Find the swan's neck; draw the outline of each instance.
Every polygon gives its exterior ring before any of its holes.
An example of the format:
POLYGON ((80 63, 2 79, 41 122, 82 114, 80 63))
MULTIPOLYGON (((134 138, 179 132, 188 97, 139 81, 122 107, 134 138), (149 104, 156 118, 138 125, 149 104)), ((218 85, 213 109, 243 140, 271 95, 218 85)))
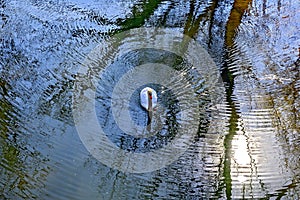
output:
POLYGON ((148 93, 148 111, 152 111, 152 94, 150 93, 148 93))
POLYGON ((148 125, 151 124, 152 118, 152 110, 153 112, 152 105, 152 95, 149 91, 148 94, 148 125))

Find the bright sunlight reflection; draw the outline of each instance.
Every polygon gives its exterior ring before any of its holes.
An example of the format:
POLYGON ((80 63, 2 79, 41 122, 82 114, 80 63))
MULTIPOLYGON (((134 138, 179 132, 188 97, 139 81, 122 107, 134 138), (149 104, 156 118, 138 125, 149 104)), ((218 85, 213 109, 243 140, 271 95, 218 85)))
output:
POLYGON ((236 135, 234 139, 233 140, 234 158, 235 164, 240 165, 246 165, 250 164, 251 161, 249 156, 247 140, 246 136, 242 135, 236 135))

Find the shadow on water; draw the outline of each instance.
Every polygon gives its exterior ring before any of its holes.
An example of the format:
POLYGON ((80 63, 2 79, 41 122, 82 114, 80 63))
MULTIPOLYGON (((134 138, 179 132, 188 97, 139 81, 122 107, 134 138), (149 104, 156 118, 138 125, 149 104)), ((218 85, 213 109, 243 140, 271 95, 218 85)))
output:
MULTIPOLYGON (((258 198, 299 198, 300 159, 299 140, 300 125, 299 82, 299 24, 299 3, 290 1, 247 0, 183 1, 120 1, 113 3, 107 1, 39 1, 23 0, 18 2, 7 0, 0 3, 0 25, 3 31, 0 32, 0 157, 0 197, 4 199, 27 199, 44 197, 50 199, 177 199, 258 198), (140 27, 165 27, 177 30, 196 40, 210 53, 220 70, 224 85, 224 101, 210 107, 204 103, 198 133, 192 145, 182 157, 167 167, 151 173, 133 174, 120 172, 107 167, 89 155, 77 135, 72 117, 72 90, 78 67, 94 47, 117 33, 140 27)), ((144 148, 151 148, 140 141, 126 137, 120 132, 109 137, 123 148, 143 152, 144 148)), ((167 104, 170 110, 167 128, 171 129, 179 118, 173 108, 176 104, 167 104)), ((131 118, 138 118, 137 113, 145 114, 142 109, 131 113, 131 118)), ((100 117, 109 111, 102 111, 98 117, 104 124, 106 118, 100 117)), ((182 52, 185 52, 188 45, 183 43, 182 52)), ((132 96, 132 104, 139 102, 132 96)), ((171 141, 171 136, 160 143, 171 141)), ((115 74, 123 72, 121 68, 115 74)), ((107 126, 110 131, 114 128, 107 126)), ((136 123, 145 123, 137 120, 136 123)))
POLYGON ((17 106, 12 104, 12 97, 10 93, 11 86, 2 80, 0 83, 0 121, 1 125, 0 132, 0 152, 1 156, 0 161, 0 171, 1 179, 8 182, 1 182, 0 197, 4 199, 8 197, 13 198, 22 198, 24 199, 37 197, 39 191, 39 187, 43 187, 42 181, 44 181, 48 173, 48 168, 43 166, 44 159, 40 152, 36 150, 26 142, 24 141, 24 137, 20 131, 20 129, 25 128, 22 124, 20 120, 22 117, 22 111, 15 107, 17 106))

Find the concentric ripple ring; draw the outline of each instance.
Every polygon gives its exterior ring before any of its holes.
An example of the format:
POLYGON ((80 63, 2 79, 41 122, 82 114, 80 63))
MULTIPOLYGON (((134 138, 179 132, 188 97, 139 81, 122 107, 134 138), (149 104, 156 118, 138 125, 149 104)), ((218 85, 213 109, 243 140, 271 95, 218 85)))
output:
MULTIPOLYGON (((112 63, 114 59, 131 51, 148 48, 157 49, 171 52, 187 60, 204 78, 206 83, 212 86, 218 84, 219 78, 217 67, 207 52, 194 40, 189 37, 175 30, 167 29, 139 28, 123 32, 115 35, 108 40, 104 41, 91 51, 78 71, 74 87, 72 106, 73 115, 76 128, 82 142, 91 155, 107 166, 124 172, 133 173, 146 173, 161 169, 175 161, 187 150, 199 128, 199 108, 195 107, 189 107, 190 103, 195 104, 198 100, 194 94, 194 90, 191 84, 187 79, 180 83, 189 88, 184 98, 178 100, 180 105, 182 122, 177 134, 173 140, 163 147, 155 150, 143 153, 130 152, 119 148, 108 138, 98 121, 95 106, 95 96, 97 85, 105 68, 112 63)), ((123 82, 128 74, 124 74, 124 80, 122 77, 113 90, 111 101, 111 108, 117 125, 126 133, 138 137, 140 136, 138 129, 133 123, 127 124, 122 123, 122 121, 130 121, 130 117, 127 104, 133 91, 121 92, 126 90, 126 86, 123 82)), ((167 86, 172 90, 177 90, 169 84, 170 79, 179 75, 179 71, 165 65, 154 63, 148 63, 148 64, 137 66, 128 72, 132 76, 137 76, 142 73, 144 68, 153 69, 154 75, 151 79, 138 79, 132 83, 137 84, 131 88, 136 88, 151 81, 167 86), (164 73, 155 73, 155 69, 158 66, 164 73)))

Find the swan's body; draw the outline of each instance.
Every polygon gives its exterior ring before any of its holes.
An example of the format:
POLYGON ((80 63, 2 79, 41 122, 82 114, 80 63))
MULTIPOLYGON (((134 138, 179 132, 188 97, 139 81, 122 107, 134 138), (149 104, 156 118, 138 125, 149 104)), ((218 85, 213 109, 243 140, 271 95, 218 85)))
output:
POLYGON ((145 87, 140 93, 140 100, 141 106, 147 110, 148 112, 152 112, 152 110, 157 104, 157 94, 155 90, 149 87, 145 87))

